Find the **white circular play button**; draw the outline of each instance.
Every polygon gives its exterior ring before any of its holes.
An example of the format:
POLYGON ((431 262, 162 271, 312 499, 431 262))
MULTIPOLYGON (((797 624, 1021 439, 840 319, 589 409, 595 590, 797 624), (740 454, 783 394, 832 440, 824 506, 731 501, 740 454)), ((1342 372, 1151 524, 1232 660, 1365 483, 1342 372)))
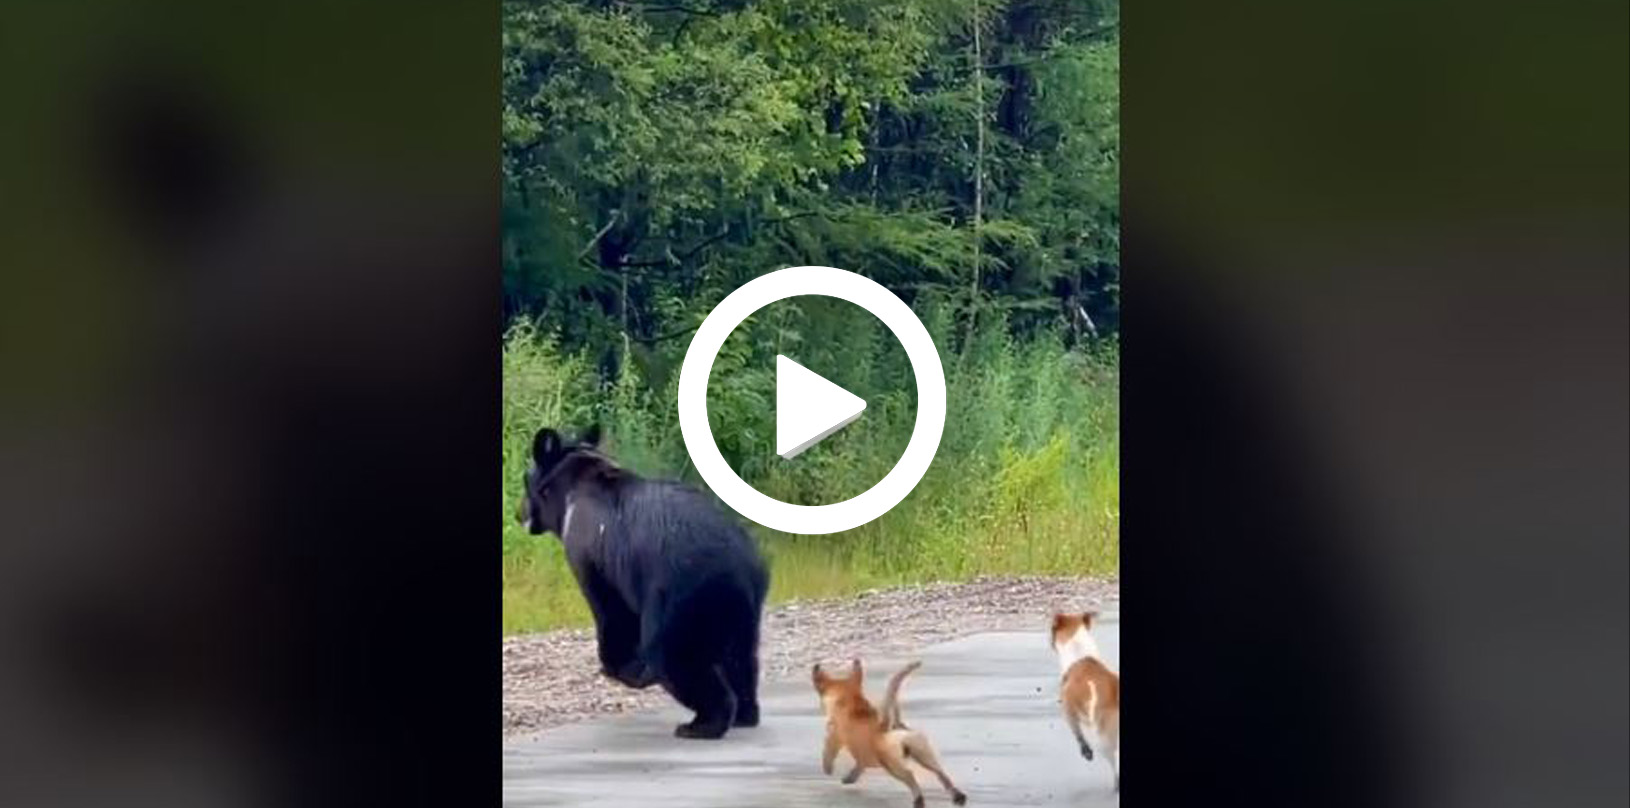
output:
MULTIPOLYGON (((795 534, 826 534, 854 528, 874 520, 904 499, 922 478, 936 453, 944 425, 946 402, 943 369, 930 335, 905 303, 881 285, 855 273, 828 267, 806 266, 780 270, 756 278, 731 293, 707 316, 691 341, 681 368, 677 400, 682 438, 698 472, 720 498, 744 516, 767 527, 795 534), (915 429, 902 457, 882 480, 860 495, 841 502, 814 506, 796 505, 771 498, 748 485, 729 467, 713 439, 707 417, 707 384, 714 360, 729 334, 752 313, 773 302, 802 294, 837 297, 867 309, 894 333, 911 361, 918 391, 915 429)), ((788 460, 863 415, 865 401, 786 357, 777 356, 776 453, 788 460)))
POLYGON ((776 372, 776 453, 784 459, 790 459, 859 417, 866 407, 864 400, 786 357, 778 354, 776 372))

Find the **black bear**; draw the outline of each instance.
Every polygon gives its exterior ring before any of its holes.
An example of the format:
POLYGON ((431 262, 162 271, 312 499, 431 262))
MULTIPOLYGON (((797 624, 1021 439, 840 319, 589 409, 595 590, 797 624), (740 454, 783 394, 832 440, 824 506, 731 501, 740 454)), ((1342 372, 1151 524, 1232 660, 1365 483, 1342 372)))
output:
POLYGON ((535 434, 520 515, 532 535, 555 532, 595 619, 602 673, 633 688, 659 684, 696 717, 675 730, 683 738, 719 738, 732 726, 751 727, 759 722, 757 654, 761 617, 769 581, 768 569, 748 533, 704 494, 678 482, 646 479, 621 467, 598 449, 600 430, 596 426, 573 442, 548 427, 535 434))

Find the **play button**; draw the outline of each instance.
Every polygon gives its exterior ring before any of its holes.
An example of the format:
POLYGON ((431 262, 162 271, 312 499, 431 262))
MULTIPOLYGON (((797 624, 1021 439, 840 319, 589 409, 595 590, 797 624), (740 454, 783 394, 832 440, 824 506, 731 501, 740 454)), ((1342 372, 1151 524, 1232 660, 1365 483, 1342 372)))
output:
MULTIPOLYGON (((805 266, 782 269, 759 276, 727 295, 696 329, 680 369, 676 400, 681 434, 694 468, 715 495, 743 516, 777 531, 805 535, 830 534, 858 527, 876 519, 905 498, 926 473, 941 439, 946 411, 945 381, 939 354, 928 331, 902 299, 878 283, 855 273, 829 267, 805 266), (707 405, 710 371, 727 337, 752 314, 772 302, 803 295, 837 298, 865 308, 895 335, 910 361, 916 388, 916 418, 911 437, 899 461, 871 488, 845 501, 816 505, 803 505, 777 500, 751 487, 727 462, 712 434, 707 405)), ((863 400, 781 355, 777 357, 777 454, 788 459, 856 419, 866 406, 863 400)))
POLYGON ((866 407, 866 401, 784 356, 778 354, 776 369, 776 453, 784 459, 790 459, 857 419, 866 407))

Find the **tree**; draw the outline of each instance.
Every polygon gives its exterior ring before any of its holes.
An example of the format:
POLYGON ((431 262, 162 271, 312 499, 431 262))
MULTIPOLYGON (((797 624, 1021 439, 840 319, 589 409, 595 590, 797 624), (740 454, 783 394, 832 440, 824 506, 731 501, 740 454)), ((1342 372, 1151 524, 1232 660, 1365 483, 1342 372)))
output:
POLYGON ((641 358, 700 321, 717 298, 749 278, 781 266, 818 262, 863 271, 904 296, 962 290, 959 305, 998 307, 1017 329, 1067 328, 1084 338, 1084 317, 1112 334, 1118 308, 1118 3, 1059 0, 909 0, 693 0, 671 3, 556 0, 505 4, 503 138, 505 307, 512 316, 543 316, 568 344, 605 350, 611 367, 627 352, 641 358))

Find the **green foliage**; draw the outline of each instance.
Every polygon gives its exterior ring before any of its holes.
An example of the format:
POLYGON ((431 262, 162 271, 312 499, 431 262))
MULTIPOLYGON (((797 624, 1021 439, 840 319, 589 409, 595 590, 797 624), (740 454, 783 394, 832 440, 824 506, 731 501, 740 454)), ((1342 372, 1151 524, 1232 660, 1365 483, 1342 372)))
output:
POLYGON ((695 324, 699 306, 663 306, 675 296, 692 303, 713 299, 747 279, 780 266, 817 262, 864 272, 901 291, 929 287, 980 291, 1024 329, 1062 324, 1084 337, 1082 312, 1113 333, 1118 307, 1118 3, 1093 0, 898 0, 695 0, 674 4, 557 0, 505 4, 503 142, 505 292, 510 313, 547 316, 570 345, 605 345, 625 332, 640 342, 695 324), (974 65, 970 43, 975 23, 983 34, 983 65, 974 65), (981 221, 974 224, 976 175, 982 176, 981 221), (983 118, 988 148, 973 147, 983 118))
MULTIPOLYGON (((515 326, 505 338, 505 631, 579 622, 588 617, 552 538, 526 537, 510 518, 532 431, 543 424, 606 424, 619 459, 646 474, 694 478, 679 436, 673 394, 689 333, 724 295, 764 272, 800 264, 834 265, 875 278, 915 308, 942 353, 951 407, 937 462, 909 498, 883 518, 837 537, 761 536, 776 565, 776 596, 823 594, 876 583, 1004 571, 1110 571, 1117 565, 1118 505, 1116 338, 1119 303, 1118 0, 682 0, 509 0, 504 3, 502 141, 504 306, 515 326)), ((848 303, 801 299, 766 306, 727 339, 709 384, 709 417, 726 461, 759 489, 790 502, 830 502, 854 496, 888 473, 908 439, 916 405, 909 362, 881 324, 848 303), (773 455, 773 356, 781 352, 868 399, 861 419, 788 464, 773 455)))
MULTIPOLYGON (((754 528, 774 568, 773 598, 828 595, 870 586, 928 579, 955 579, 996 572, 1109 573, 1118 568, 1118 383, 1113 352, 1068 351, 1050 334, 1014 340, 1001 317, 987 317, 965 351, 945 356, 950 401, 978 403, 951 408, 937 458, 913 493, 881 519, 833 536, 802 537, 754 528)), ((898 387, 911 376, 902 349, 869 314, 848 304, 796 300, 768 306, 727 341, 710 395, 716 441, 745 480, 774 498, 806 504, 840 501, 868 489, 894 466, 915 422, 915 395, 898 387), (781 350, 866 397, 870 406, 859 420, 788 463, 773 455, 773 382, 760 367, 781 350), (844 339, 775 344, 775 335, 808 319, 853 333, 844 339)), ((505 632, 582 624, 588 617, 555 536, 528 536, 514 517, 531 436, 539 426, 604 424, 608 449, 628 466, 648 475, 678 477, 705 488, 688 464, 675 421, 674 384, 652 394, 629 363, 622 377, 601 386, 592 381, 584 357, 563 352, 552 337, 522 323, 506 338, 503 498, 505 632)), ((953 307, 930 300, 921 313, 926 325, 945 329, 953 307)))

